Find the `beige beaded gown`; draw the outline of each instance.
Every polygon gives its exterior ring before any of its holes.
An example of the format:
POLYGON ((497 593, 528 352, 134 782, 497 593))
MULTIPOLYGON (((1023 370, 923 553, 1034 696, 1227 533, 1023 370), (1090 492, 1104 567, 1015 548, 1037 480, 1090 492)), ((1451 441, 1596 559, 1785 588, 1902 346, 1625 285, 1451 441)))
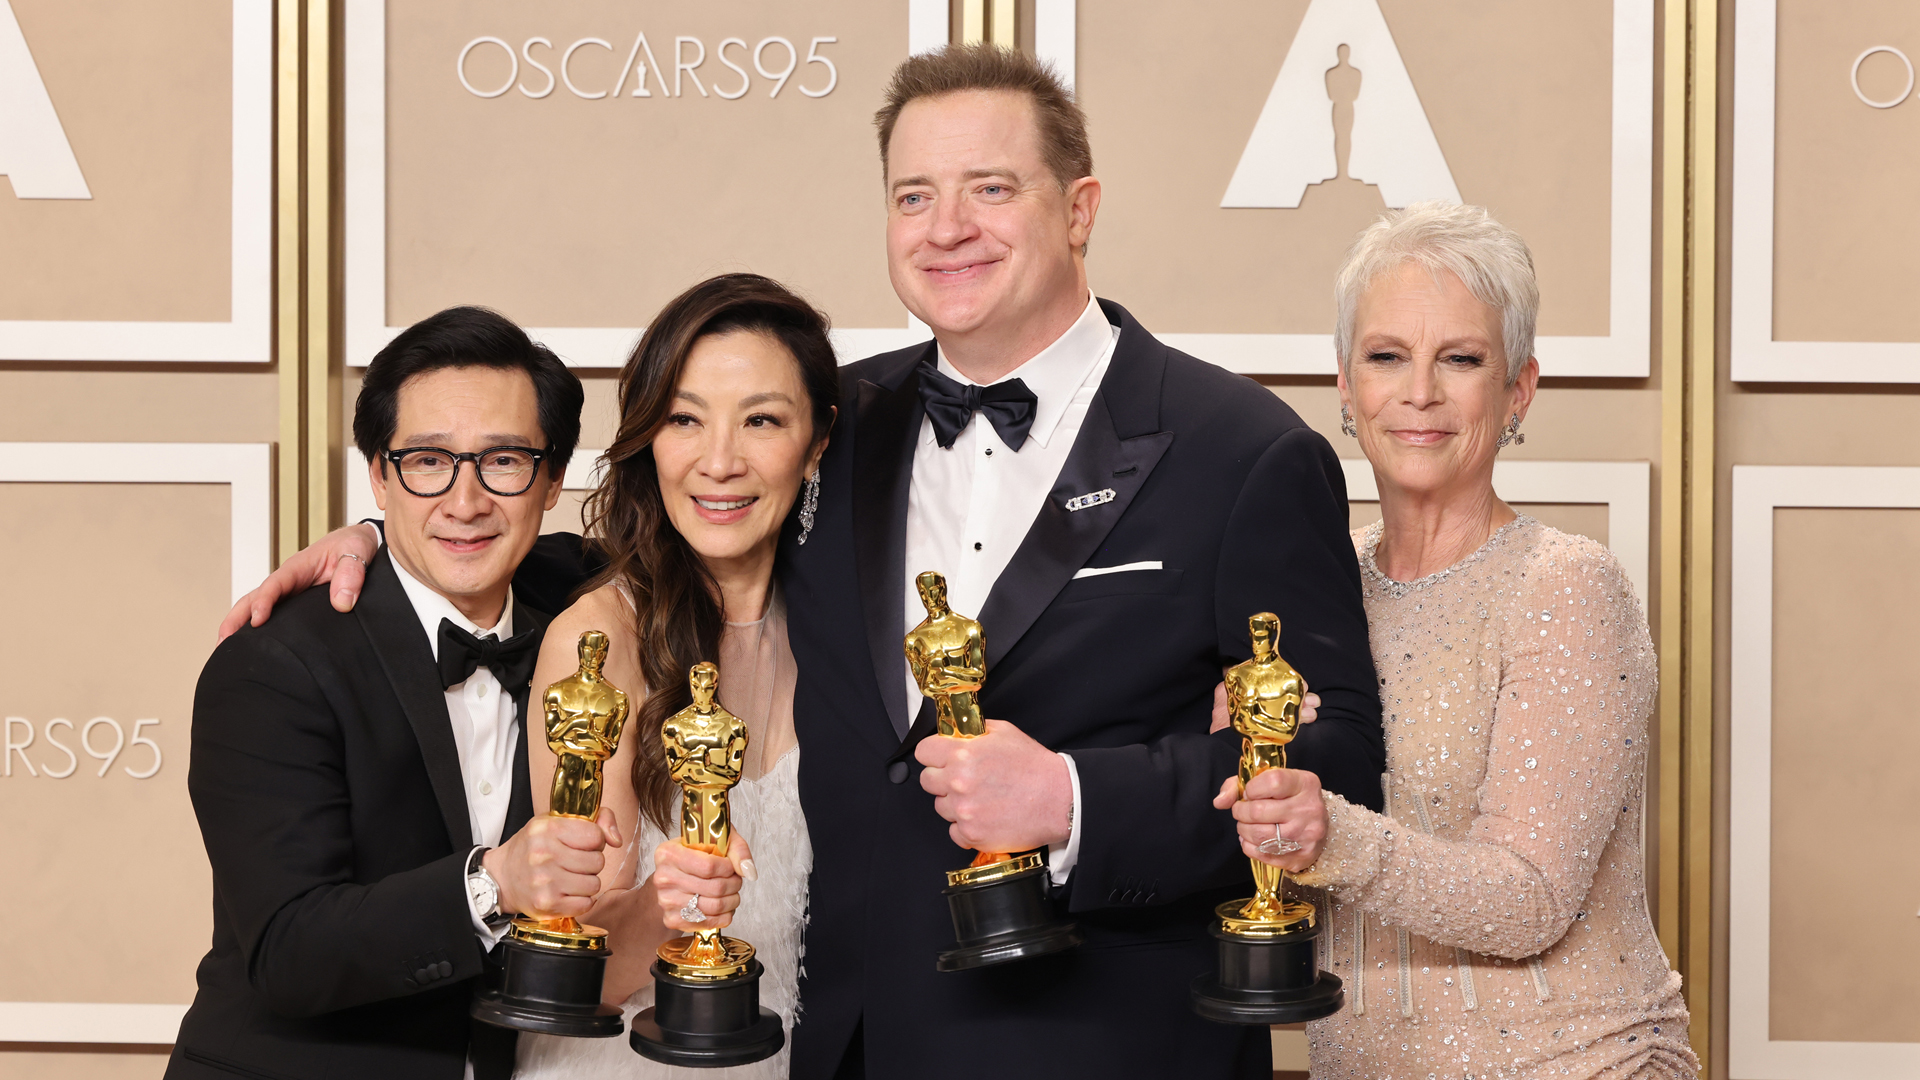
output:
MULTIPOLYGON (((790 1041, 775 1056, 754 1064, 721 1069, 686 1069, 644 1059, 631 1049, 627 1038, 587 1039, 521 1034, 514 1076, 523 1080, 662 1080, 669 1077, 745 1080, 781 1080, 787 1076, 792 1028, 797 1013, 803 930, 812 853, 798 794, 798 757, 792 710, 797 670, 787 637, 784 602, 775 588, 762 621, 727 624, 721 640, 717 700, 747 724, 749 740, 741 781, 728 793, 732 826, 750 842, 759 879, 742 883, 740 907, 726 933, 752 943, 765 969, 759 984, 761 1005, 780 1014, 790 1041)), ((643 818, 624 856, 638 862, 635 882, 644 882, 653 872, 653 851, 667 837, 643 818)), ((626 1021, 655 1002, 651 982, 631 995, 622 1008, 626 1021)))
POLYGON ((1387 814, 1376 814, 1329 793, 1330 843, 1300 883, 1324 888, 1321 963, 1346 982, 1347 1008, 1307 1028, 1314 1080, 1451 1080, 1518 1077, 1692 1078, 1697 1072, 1680 985, 1656 939, 1645 901, 1642 820, 1648 725, 1656 687, 1655 659, 1641 606, 1610 551, 1521 515, 1455 567, 1414 582, 1391 581, 1374 564, 1379 524, 1356 532, 1388 751, 1387 814))

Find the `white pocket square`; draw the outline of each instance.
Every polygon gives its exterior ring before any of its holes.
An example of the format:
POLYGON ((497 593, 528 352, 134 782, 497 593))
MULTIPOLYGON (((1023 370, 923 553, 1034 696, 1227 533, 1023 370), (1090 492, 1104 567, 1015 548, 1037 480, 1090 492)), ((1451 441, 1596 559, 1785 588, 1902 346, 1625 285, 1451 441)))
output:
POLYGON ((1107 567, 1085 567, 1079 570, 1073 575, 1074 579, 1088 578, 1117 573, 1136 571, 1161 570, 1163 565, 1161 560, 1148 560, 1107 567))

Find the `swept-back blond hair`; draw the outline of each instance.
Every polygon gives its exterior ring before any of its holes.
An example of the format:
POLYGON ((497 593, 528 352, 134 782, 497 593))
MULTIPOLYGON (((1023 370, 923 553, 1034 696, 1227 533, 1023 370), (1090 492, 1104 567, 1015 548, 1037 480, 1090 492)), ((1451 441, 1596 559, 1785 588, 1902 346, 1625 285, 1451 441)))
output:
POLYGON ((1026 95, 1033 104, 1043 160, 1063 191, 1074 181, 1093 173, 1084 112, 1050 66, 1016 50, 985 44, 953 45, 909 58, 896 68, 886 90, 882 108, 875 115, 883 172, 887 164, 891 136, 902 109, 912 101, 968 91, 1008 91, 1026 95))

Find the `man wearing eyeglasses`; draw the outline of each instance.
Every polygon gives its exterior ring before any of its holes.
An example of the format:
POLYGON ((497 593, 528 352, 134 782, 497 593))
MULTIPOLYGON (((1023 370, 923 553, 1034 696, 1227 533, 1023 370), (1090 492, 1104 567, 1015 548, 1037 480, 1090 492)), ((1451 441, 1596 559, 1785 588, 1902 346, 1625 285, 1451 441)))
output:
POLYGON ((489 310, 455 307, 409 328, 371 361, 359 396, 353 430, 385 519, 386 546, 368 562, 363 596, 353 612, 336 612, 321 589, 290 598, 272 622, 228 637, 208 661, 195 695, 189 788, 214 870, 214 937, 167 1071, 168 1077, 508 1077, 513 1036, 469 1021, 470 995, 512 912, 583 915, 599 884, 604 844, 621 842, 606 810, 598 822, 532 816, 525 737, 529 681, 548 616, 516 602, 509 583, 561 493, 564 470, 578 439, 583 392, 577 377, 518 327, 489 310))

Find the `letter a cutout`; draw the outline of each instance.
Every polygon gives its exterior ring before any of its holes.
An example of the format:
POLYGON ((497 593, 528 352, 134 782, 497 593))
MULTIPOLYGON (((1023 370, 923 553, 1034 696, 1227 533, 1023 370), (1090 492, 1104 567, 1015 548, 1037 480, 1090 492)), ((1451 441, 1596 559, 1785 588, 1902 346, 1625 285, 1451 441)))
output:
POLYGON ((1349 62, 1364 78, 1354 107, 1348 172, 1355 178, 1378 187, 1386 206, 1397 208, 1422 200, 1461 201, 1458 189, 1377 0, 1311 0, 1220 205, 1224 207, 1298 208, 1308 186, 1337 177, 1333 106, 1325 86, 1326 72, 1336 64, 1340 44, 1350 48, 1349 62))
POLYGON ((15 196, 21 199, 91 199, 91 193, 35 64, 9 0, 0 0, 0 172, 10 179, 15 196))

